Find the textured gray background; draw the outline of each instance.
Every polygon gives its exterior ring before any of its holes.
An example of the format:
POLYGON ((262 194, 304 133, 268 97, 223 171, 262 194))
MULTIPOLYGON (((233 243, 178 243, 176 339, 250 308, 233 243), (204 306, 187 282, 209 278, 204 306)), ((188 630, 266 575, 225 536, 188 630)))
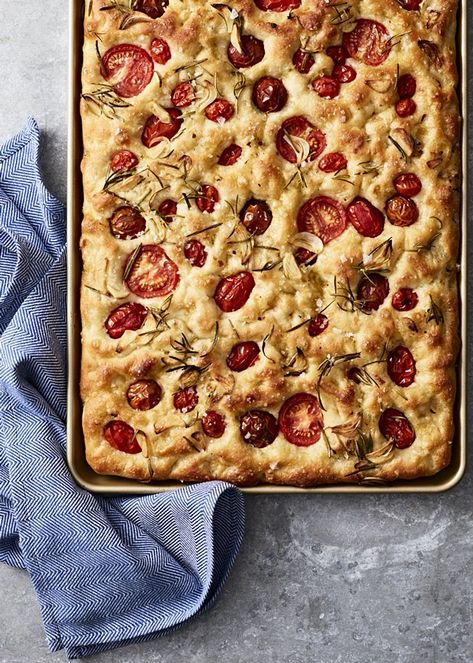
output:
MULTIPOLYGON (((331 663, 452 663, 473 661, 473 519, 472 480, 469 472, 461 484, 448 494, 429 496, 334 496, 252 497, 247 500, 247 532, 240 558, 216 608, 186 627, 155 642, 133 646, 91 658, 98 663, 173 663, 184 660, 194 663, 232 662, 331 663)), ((66 188, 67 2, 11 1, 1 0, 0 43, 0 142, 21 128, 28 113, 35 116, 43 132, 43 167, 48 187, 64 201, 66 188)), ((26 574, 0 565, 0 663, 36 663, 63 661, 64 654, 48 654, 33 590, 26 574)))

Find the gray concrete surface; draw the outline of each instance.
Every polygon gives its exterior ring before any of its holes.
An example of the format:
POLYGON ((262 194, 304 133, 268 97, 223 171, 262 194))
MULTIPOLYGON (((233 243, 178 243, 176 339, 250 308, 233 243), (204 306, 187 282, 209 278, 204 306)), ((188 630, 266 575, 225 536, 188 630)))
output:
MULTIPOLYGON (((132 646, 92 658, 98 663, 212 663, 221 661, 263 663, 471 663, 473 659, 473 482, 469 471, 460 486, 447 494, 428 496, 334 496, 252 497, 247 500, 248 519, 247 534, 239 560, 216 608, 181 630, 151 643, 132 646)), ((48 187, 64 201, 66 188, 67 2, 40 2, 33 0, 12 3, 2 0, 0 28, 0 142, 21 128, 28 113, 36 117, 44 133, 43 166, 48 187)), ((0 663, 44 663, 64 660, 64 654, 48 654, 34 593, 26 574, 0 565, 0 663)))

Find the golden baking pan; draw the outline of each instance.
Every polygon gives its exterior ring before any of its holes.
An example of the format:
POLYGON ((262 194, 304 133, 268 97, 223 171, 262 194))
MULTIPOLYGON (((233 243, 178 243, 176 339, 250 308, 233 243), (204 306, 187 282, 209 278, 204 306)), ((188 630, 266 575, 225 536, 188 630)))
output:
MULTIPOLYGON (((176 481, 143 483, 124 478, 98 475, 87 465, 81 424, 82 406, 79 390, 81 345, 79 297, 81 271, 82 267, 79 246, 83 196, 80 163, 82 156, 82 132, 79 105, 80 100, 83 34, 83 16, 87 0, 70 0, 70 76, 68 150, 68 265, 67 273, 68 285, 68 367, 67 456, 70 471, 79 485, 93 492, 131 494, 149 494, 171 490, 184 485, 176 481)), ((301 488, 285 486, 263 485, 242 489, 248 493, 425 493, 446 491, 456 485, 463 476, 466 464, 466 343, 467 299, 466 295, 467 197, 467 131, 466 127, 467 107, 467 45, 466 41, 467 21, 467 2, 460 0, 457 39, 460 108, 463 119, 461 144, 462 154, 461 247, 459 259, 461 266, 459 276, 460 318, 462 345, 457 366, 457 394, 455 408, 455 434, 452 447, 452 457, 450 465, 439 473, 431 477, 382 485, 352 484, 325 485, 311 488, 301 488)))

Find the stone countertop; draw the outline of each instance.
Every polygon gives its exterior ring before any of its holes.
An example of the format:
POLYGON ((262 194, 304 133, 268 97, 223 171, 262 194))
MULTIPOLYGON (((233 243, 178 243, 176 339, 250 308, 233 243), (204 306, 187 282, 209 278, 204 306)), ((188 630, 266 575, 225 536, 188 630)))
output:
MULTIPOLYGON (((98 663, 172 663, 182 661, 197 663, 229 662, 318 663, 470 663, 473 659, 473 483, 470 472, 454 490, 441 495, 301 496, 252 496, 247 498, 247 533, 239 559, 215 609, 179 630, 151 643, 131 646, 90 658, 98 663)), ((68 32, 66 0, 56 3, 24 0, 20 3, 3 1, 0 28, 0 77, 3 83, 0 110, 0 143, 22 128, 28 113, 36 118, 43 133, 43 168, 49 189, 64 201, 66 189, 66 125, 68 32)), ((0 565, 1 604, 0 663, 52 663, 65 660, 64 653, 48 654, 33 588, 25 573, 0 565)))

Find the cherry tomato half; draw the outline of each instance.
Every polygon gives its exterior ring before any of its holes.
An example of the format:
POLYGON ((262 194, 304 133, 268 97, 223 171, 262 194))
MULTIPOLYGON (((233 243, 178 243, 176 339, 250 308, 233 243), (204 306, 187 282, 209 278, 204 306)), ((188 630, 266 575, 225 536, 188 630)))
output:
POLYGON ((323 426, 323 417, 318 399, 313 395, 306 393, 297 393, 286 400, 283 404, 280 410, 278 420, 280 430, 287 441, 297 446, 309 446, 314 444, 320 439, 323 426))

